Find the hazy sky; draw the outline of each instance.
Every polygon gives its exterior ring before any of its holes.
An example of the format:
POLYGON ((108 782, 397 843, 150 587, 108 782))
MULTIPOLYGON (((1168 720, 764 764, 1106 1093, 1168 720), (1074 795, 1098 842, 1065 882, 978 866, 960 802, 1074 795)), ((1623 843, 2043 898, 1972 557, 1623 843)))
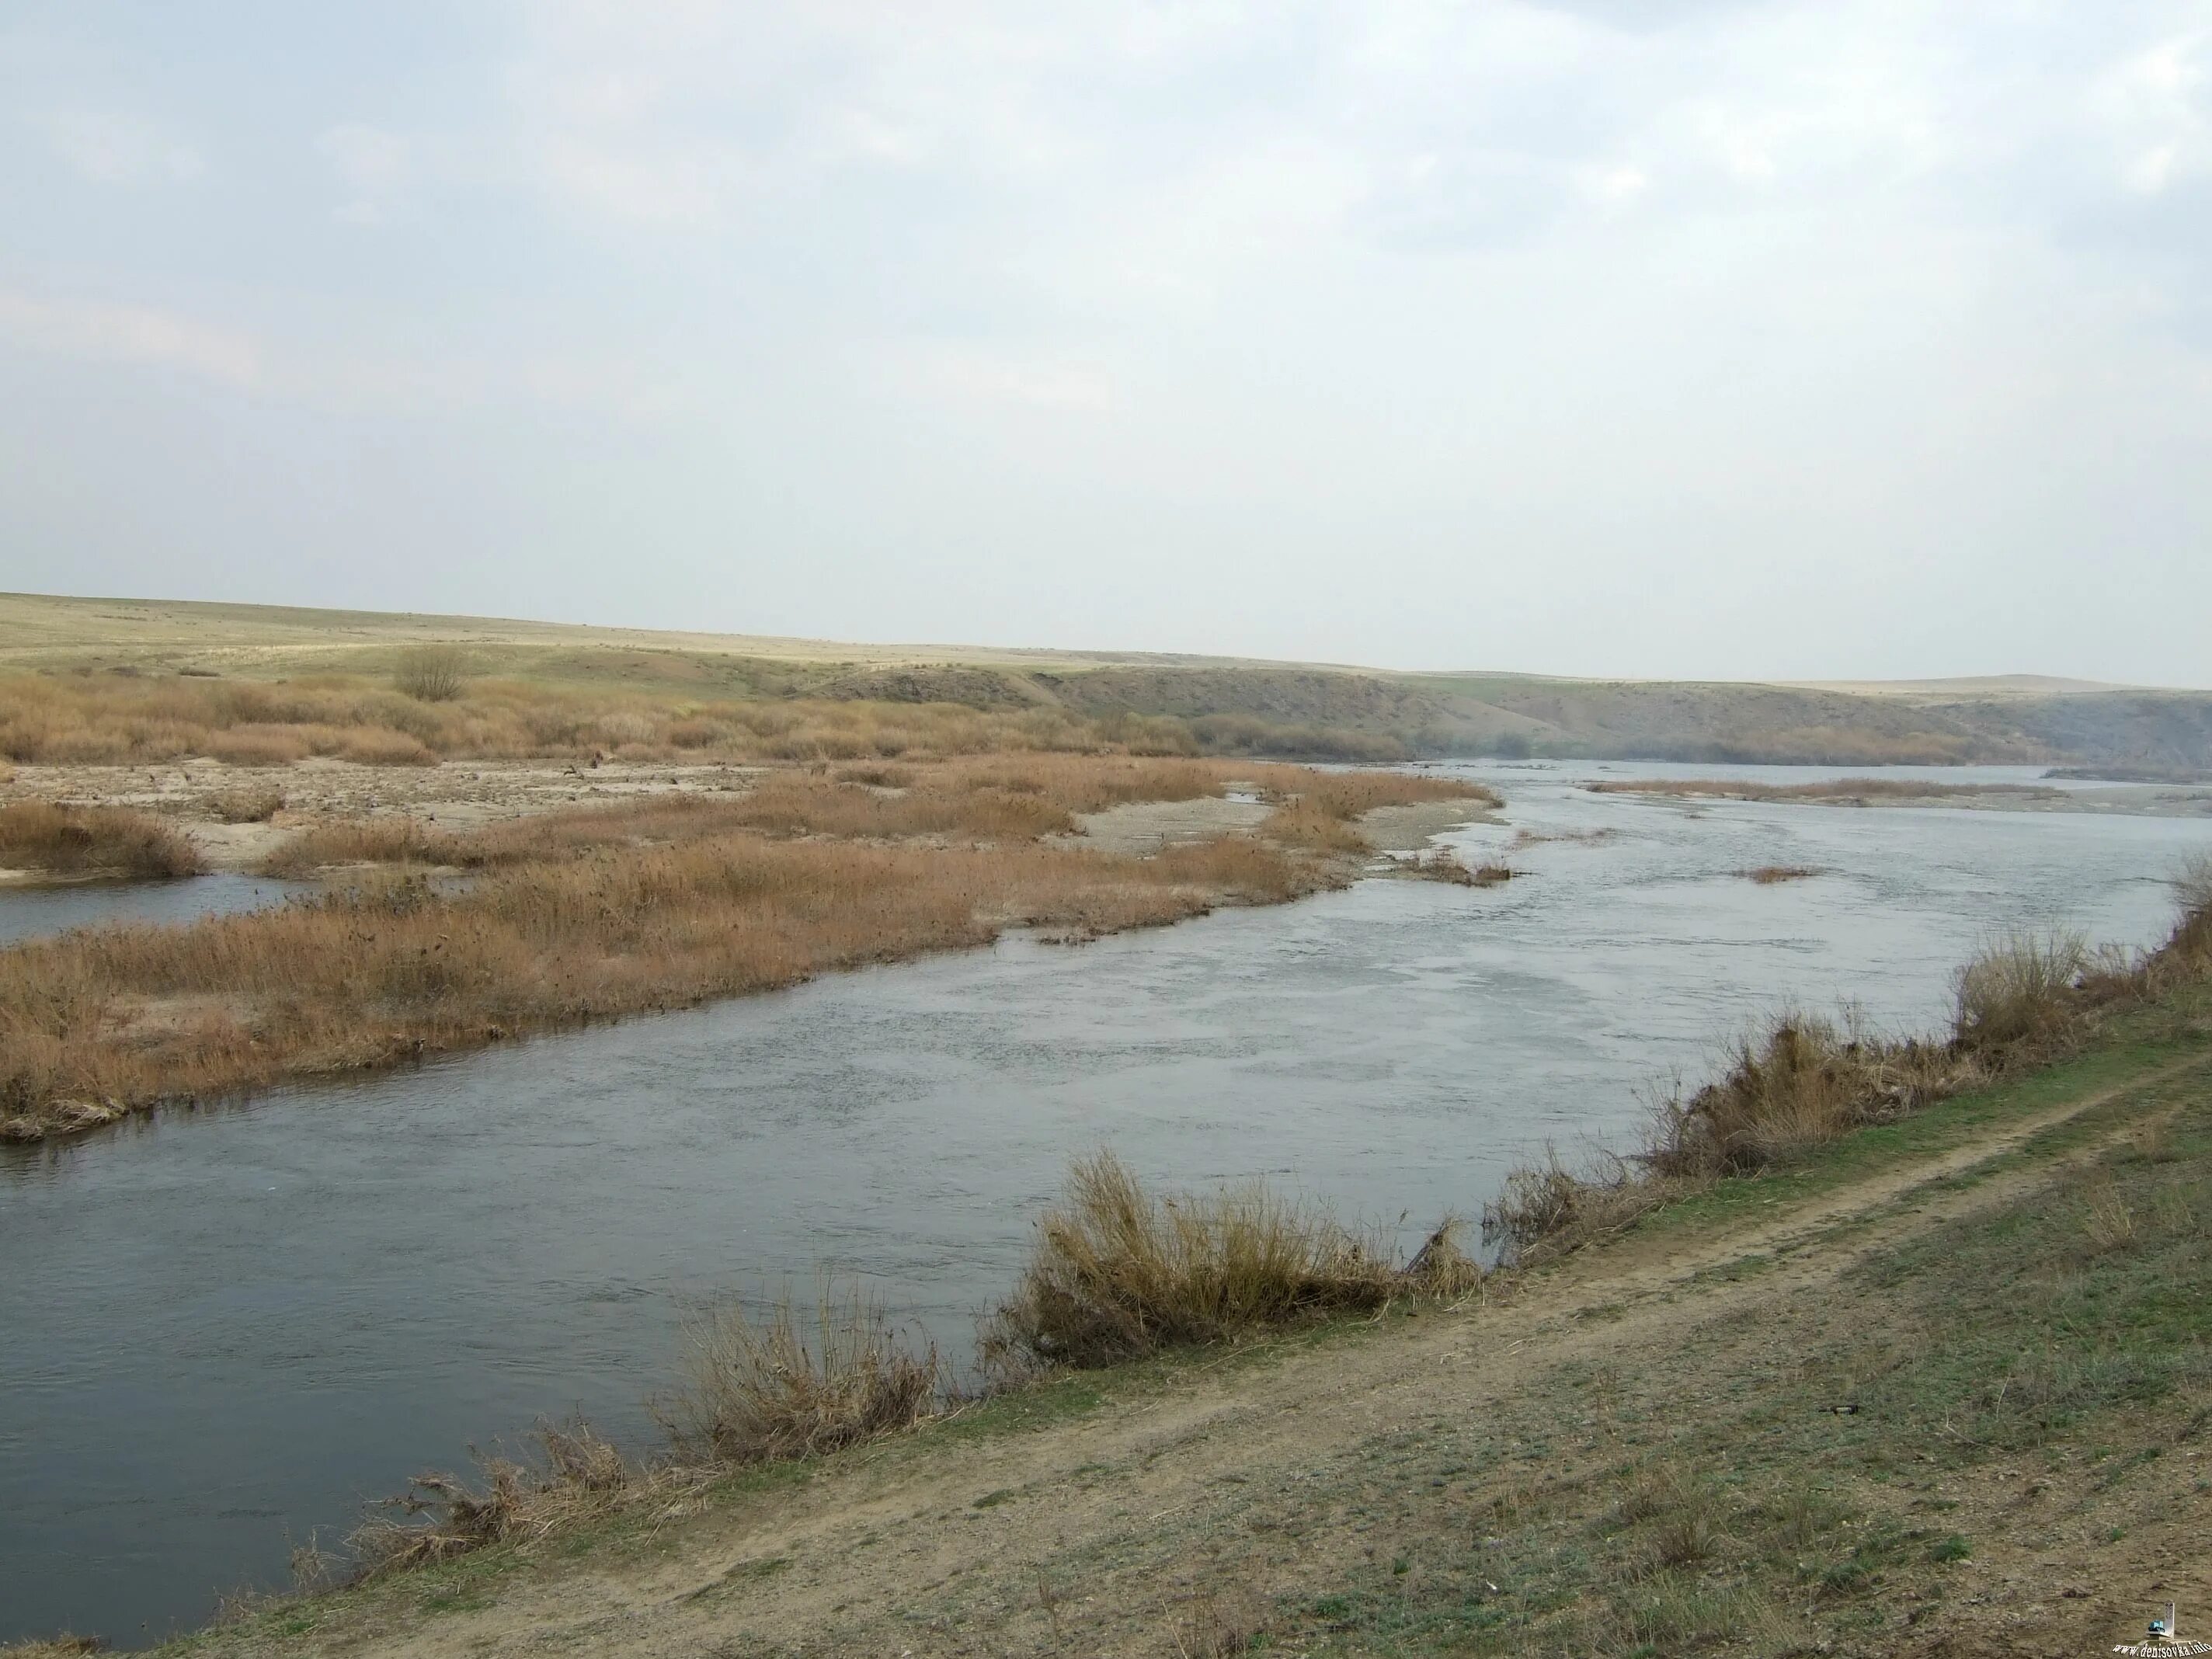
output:
POLYGON ((696 0, 10 1, 0 9, 0 588, 266 600, 865 638, 1180 649, 1428 666, 1732 678, 2036 672, 2212 684, 2212 0, 1613 0, 1150 5, 824 0, 781 6, 696 0))

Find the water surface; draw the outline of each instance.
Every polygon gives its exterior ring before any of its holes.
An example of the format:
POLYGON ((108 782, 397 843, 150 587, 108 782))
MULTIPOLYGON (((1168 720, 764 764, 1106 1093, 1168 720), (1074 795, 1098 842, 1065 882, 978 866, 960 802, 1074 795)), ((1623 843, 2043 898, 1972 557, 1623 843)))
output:
MULTIPOLYGON (((1671 1070, 1698 1075, 1718 1040, 1784 1000, 1857 1000, 1880 1021, 1920 1027, 1942 1018, 1953 967, 1995 928, 2066 924, 2139 944, 2161 934, 2172 907, 2160 878, 2212 837, 2206 821, 1975 811, 1679 803, 1583 793, 1578 777, 1717 772, 1803 780, 1808 769, 1635 766, 1480 769, 1510 796, 1504 823, 1456 833, 1471 854, 1500 849, 1515 830, 1617 831, 1602 843, 1544 842, 1510 854, 1527 878, 1491 890, 1379 880, 1287 908, 1231 912, 1070 950, 1012 938, 994 949, 825 979, 790 991, 499 1049, 350 1085, 291 1091, 231 1111, 168 1116, 0 1160, 0 1637, 66 1626, 138 1643, 204 1618, 218 1589, 281 1581, 288 1542, 343 1531, 368 1499, 545 1413, 580 1407, 620 1436, 646 1437, 642 1397, 667 1381, 681 1310, 717 1287, 771 1288, 825 1261, 860 1269, 894 1307, 962 1349, 975 1311, 1011 1280, 1035 1214, 1073 1154, 1110 1143, 1146 1176, 1195 1182, 1268 1173, 1413 1236, 1444 1210, 1474 1213, 1511 1164, 1546 1140, 1629 1133, 1643 1086, 1671 1070), (1769 862, 1822 866, 1816 879, 1759 888, 1733 872, 1769 862)), ((1991 770, 1931 777, 2033 779, 1991 770)))
POLYGON ((0 886, 0 946, 82 927, 123 922, 176 923, 279 904, 292 894, 316 890, 316 884, 234 873, 219 873, 160 881, 94 880, 0 886))

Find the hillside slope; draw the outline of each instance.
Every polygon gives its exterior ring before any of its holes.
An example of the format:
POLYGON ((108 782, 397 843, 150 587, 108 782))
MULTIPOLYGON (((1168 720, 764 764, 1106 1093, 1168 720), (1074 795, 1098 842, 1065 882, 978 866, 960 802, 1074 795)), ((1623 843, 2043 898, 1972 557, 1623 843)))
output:
POLYGON ((1490 673, 1410 673, 1174 655, 935 646, 882 645, 264 606, 0 594, 0 671, 74 677, 188 675, 264 681, 337 674, 385 678, 409 649, 435 641, 461 645, 477 674, 678 701, 811 699, 1059 712, 1110 722, 1138 746, 1346 760, 1495 755, 1868 764, 2017 763, 2181 769, 2212 767, 2212 693, 2184 690, 2088 689, 2031 678, 1846 689, 1808 685, 1585 680, 1490 673))

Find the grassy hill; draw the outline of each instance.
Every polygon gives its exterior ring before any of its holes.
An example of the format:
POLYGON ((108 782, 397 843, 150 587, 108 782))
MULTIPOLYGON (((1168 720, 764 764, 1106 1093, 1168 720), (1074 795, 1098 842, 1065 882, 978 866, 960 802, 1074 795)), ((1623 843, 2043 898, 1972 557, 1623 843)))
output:
POLYGON ((1205 657, 930 645, 884 645, 553 624, 515 620, 147 600, 0 595, 0 671, 70 677, 176 675, 265 681, 336 674, 388 677, 407 651, 434 641, 464 647, 474 673, 570 689, 615 690, 674 701, 812 699, 1054 712, 1107 723, 1150 747, 1340 759, 1526 755, 1863 764, 1983 762, 2187 769, 2212 765, 2212 693, 2091 686, 2028 676, 1851 686, 1587 680, 1480 672, 1409 673, 1205 657))

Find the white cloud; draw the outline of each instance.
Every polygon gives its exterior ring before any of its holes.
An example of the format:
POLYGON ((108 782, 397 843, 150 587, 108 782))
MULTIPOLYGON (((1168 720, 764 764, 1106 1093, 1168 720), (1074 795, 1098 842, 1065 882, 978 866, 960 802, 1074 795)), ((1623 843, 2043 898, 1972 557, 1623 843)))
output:
POLYGON ((185 183, 199 178, 206 168, 198 150, 162 133, 155 125, 131 115, 99 110, 65 110, 30 116, 30 124, 43 136, 52 151, 85 179, 106 185, 133 185, 151 183, 185 183))
POLYGON ((2094 117, 2102 124, 2117 154, 2117 171, 2125 188, 2136 195, 2156 197, 2185 176, 2212 169, 2212 76, 2203 62, 2212 31, 2201 30, 2168 39, 2121 62, 2097 78, 2087 101, 2094 117))
POLYGON ((348 199, 334 211, 334 216, 349 223, 370 224, 382 222, 392 202, 406 182, 415 147, 407 137, 364 124, 345 123, 325 129, 314 142, 317 151, 330 163, 344 187, 348 199))
POLYGON ((85 359, 174 368, 237 389, 255 390, 265 384, 264 351, 255 340, 155 308, 73 299, 46 299, 0 289, 0 337, 40 352, 85 359))

